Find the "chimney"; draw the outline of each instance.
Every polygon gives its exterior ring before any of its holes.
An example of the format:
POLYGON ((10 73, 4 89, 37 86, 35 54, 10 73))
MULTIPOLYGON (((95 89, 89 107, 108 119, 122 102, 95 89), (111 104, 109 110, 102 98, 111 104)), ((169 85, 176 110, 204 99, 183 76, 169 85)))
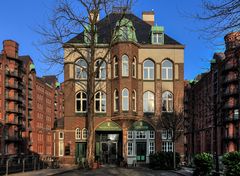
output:
POLYGON ((99 20, 99 12, 96 10, 92 10, 89 15, 89 18, 92 19, 93 19, 94 15, 95 12, 97 14, 97 18, 96 22, 100 21, 99 20))
POLYGON ((19 47, 18 43, 12 40, 4 40, 3 43, 3 52, 9 57, 13 58, 17 58, 18 56, 18 47, 19 47))
POLYGON ((152 26, 154 25, 154 11, 144 11, 146 12, 142 12, 142 20, 146 22, 152 26))

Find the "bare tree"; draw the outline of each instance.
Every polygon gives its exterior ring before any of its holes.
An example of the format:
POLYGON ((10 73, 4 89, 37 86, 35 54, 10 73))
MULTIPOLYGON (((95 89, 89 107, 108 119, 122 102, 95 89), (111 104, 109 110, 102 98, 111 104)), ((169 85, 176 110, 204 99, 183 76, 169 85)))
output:
POLYGON ((198 19, 206 22, 202 28, 203 32, 205 32, 205 34, 208 34, 207 37, 213 39, 220 36, 225 35, 230 32, 236 31, 240 31, 240 1, 238 0, 220 0, 216 1, 210 0, 202 0, 202 7, 203 11, 194 15, 196 19, 198 19))
POLYGON ((184 134, 184 115, 183 111, 178 111, 180 112, 174 111, 172 112, 164 112, 163 111, 162 116, 160 119, 160 127, 161 125, 162 129, 167 130, 171 133, 171 139, 173 143, 173 159, 174 169, 176 169, 176 157, 175 144, 178 139, 184 134))
MULTIPOLYGON (((50 21, 51 25, 49 29, 42 25, 38 31, 43 37, 42 43, 48 49, 46 54, 44 54, 49 64, 63 64, 64 60, 80 67, 79 77, 87 78, 83 81, 75 81, 86 93, 87 97, 86 127, 88 131, 87 144, 87 154, 86 159, 89 167, 92 167, 94 162, 95 141, 94 124, 94 94, 101 89, 101 85, 100 81, 94 80, 99 73, 100 68, 104 63, 108 64, 112 62, 111 58, 109 56, 112 47, 115 42, 117 42, 120 36, 122 28, 127 25, 127 22, 123 20, 126 12, 130 8, 132 1, 130 0, 64 0, 59 0, 56 8, 50 21), (111 33, 109 35, 109 39, 105 44, 100 44, 97 42, 98 28, 98 20, 100 12, 107 17, 111 13, 114 6, 121 6, 121 16, 115 28, 111 29, 111 33), (86 65, 82 65, 81 63, 74 63, 70 58, 74 55, 86 61, 86 65), (69 40, 76 36, 84 39, 84 42, 74 42, 69 40), (101 55, 101 59, 96 65, 96 62, 99 58, 101 55), (64 58, 63 55, 62 45, 64 48, 64 58), (80 31, 84 31, 80 35, 80 31)), ((111 28, 111 22, 109 21, 106 25, 111 28)))

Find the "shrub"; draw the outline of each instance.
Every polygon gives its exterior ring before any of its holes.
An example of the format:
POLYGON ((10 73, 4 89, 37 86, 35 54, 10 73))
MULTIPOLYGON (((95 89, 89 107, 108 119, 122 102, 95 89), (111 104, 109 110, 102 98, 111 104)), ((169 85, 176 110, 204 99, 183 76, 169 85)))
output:
MULTIPOLYGON (((153 154, 152 154, 149 156, 150 162, 149 164, 150 168, 155 169, 159 169, 164 170, 173 169, 173 152, 158 152, 153 154)), ((176 152, 176 166, 178 166, 180 162, 180 157, 179 153, 176 152)))
POLYGON ((207 153, 203 153, 195 155, 194 159, 195 169, 195 170, 193 174, 195 176, 206 176, 210 174, 213 167, 213 159, 211 154, 207 153))
POLYGON ((240 152, 238 151, 234 152, 232 152, 224 154, 223 159, 222 161, 226 169, 225 171, 225 175, 228 176, 235 176, 240 175, 240 152))

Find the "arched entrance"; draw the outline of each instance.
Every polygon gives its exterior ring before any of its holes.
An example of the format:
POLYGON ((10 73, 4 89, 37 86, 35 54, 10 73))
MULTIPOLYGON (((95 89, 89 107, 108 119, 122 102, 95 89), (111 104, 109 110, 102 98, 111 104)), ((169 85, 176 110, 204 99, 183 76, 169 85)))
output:
POLYGON ((136 162, 145 163, 149 163, 149 156, 150 154, 155 152, 155 131, 153 127, 148 123, 144 121, 136 121, 138 122, 134 122, 130 128, 128 129, 127 136, 127 156, 128 164, 132 164, 136 162))
POLYGON ((109 122, 104 122, 99 125, 96 129, 96 147, 95 158, 104 164, 113 164, 117 163, 117 162, 122 155, 122 130, 120 126, 116 123, 111 121, 107 121, 109 122))

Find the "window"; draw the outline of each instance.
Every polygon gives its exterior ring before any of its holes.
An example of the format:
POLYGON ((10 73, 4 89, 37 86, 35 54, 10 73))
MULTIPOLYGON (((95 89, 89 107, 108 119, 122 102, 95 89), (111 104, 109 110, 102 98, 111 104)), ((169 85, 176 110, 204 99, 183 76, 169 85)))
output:
POLYGON ((133 131, 128 131, 128 139, 133 139, 133 131))
POLYGON ((154 131, 150 131, 149 133, 149 137, 150 139, 154 139, 155 137, 155 132, 154 131))
POLYGON ((81 139, 81 130, 78 128, 76 128, 75 131, 75 139, 81 139))
POLYGON ((96 61, 95 66, 95 72, 96 70, 95 77, 97 79, 104 79, 102 80, 106 79, 106 62, 103 61, 99 59, 99 60, 96 61))
POLYGON ((127 145, 128 156, 132 156, 133 154, 133 143, 132 142, 128 142, 127 145))
POLYGON ((136 131, 136 139, 146 139, 146 132, 144 131, 136 131))
POLYGON ((173 96, 171 92, 167 91, 163 93, 162 96, 162 111, 165 112, 172 112, 173 110, 173 96))
POLYGON ((136 111, 136 92, 134 89, 132 92, 132 109, 135 113, 136 111))
POLYGON ((148 91, 144 93, 143 98, 143 111, 146 113, 150 112, 151 113, 155 112, 154 111, 154 94, 152 92, 148 91))
POLYGON ((170 130, 162 130, 162 140, 172 140, 172 131, 170 130))
POLYGON ((154 142, 150 142, 149 145, 149 154, 153 154, 155 151, 155 143, 154 142))
POLYGON ((59 132, 59 139, 64 139, 64 133, 63 132, 59 132))
POLYGON ((75 69, 75 78, 78 79, 87 79, 87 63, 84 59, 80 59, 76 61, 75 66, 76 64, 75 69))
POLYGON ((136 78, 136 58, 134 56, 132 64, 132 77, 136 78))
POLYGON ((128 26, 124 26, 122 27, 123 35, 123 40, 128 40, 128 26))
POLYGON ((59 156, 63 156, 64 154, 64 142, 63 141, 59 141, 59 156))
POLYGON ((172 152, 173 150, 173 143, 169 141, 166 141, 162 142, 162 151, 165 152, 172 152))
POLYGON ((114 60, 114 77, 118 77, 118 71, 119 73, 118 64, 118 59, 115 55, 114 60))
POLYGON ((238 109, 234 109, 234 119, 238 119, 239 117, 239 110, 238 109))
POLYGON ((78 92, 76 95, 76 101, 75 99, 76 103, 76 112, 86 112, 87 110, 87 97, 86 93, 85 93, 81 91, 82 92, 78 92))
POLYGON ((84 128, 82 130, 82 139, 87 139, 87 130, 88 129, 84 128))
POLYGON ((144 80, 154 80, 154 65, 153 61, 149 60, 145 60, 143 64, 143 76, 144 80))
POLYGON ((103 92, 97 92, 95 95, 95 112, 101 112, 99 113, 106 112, 106 94, 103 92))
POLYGON ((115 89, 114 94, 114 112, 117 112, 119 109, 119 95, 118 90, 115 89))
POLYGON ((127 55, 123 55, 122 58, 122 76, 129 76, 129 69, 128 60, 129 60, 127 55))
POLYGON ((163 33, 153 33, 152 36, 152 40, 153 44, 163 44, 164 40, 163 42, 164 36, 163 38, 163 33))
POLYGON ((122 110, 124 111, 128 111, 129 109, 129 93, 128 89, 124 88, 122 91, 122 110))
POLYGON ((172 80, 173 78, 173 67, 172 69, 173 65, 172 62, 168 60, 164 60, 162 64, 162 79, 165 80, 172 80))

